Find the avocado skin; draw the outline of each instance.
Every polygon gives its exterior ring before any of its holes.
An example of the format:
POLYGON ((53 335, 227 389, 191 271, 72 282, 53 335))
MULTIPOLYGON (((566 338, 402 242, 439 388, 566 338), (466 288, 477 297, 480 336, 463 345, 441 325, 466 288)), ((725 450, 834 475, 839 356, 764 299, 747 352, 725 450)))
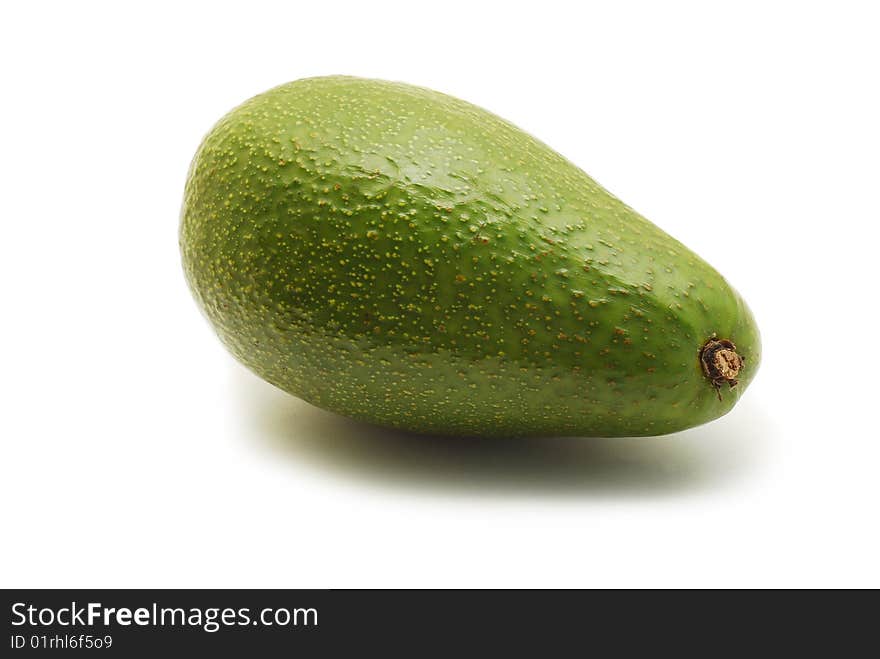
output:
POLYGON ((599 186, 589 176, 547 146, 497 116, 468 103, 431 90, 393 82, 336 76, 293 81, 250 99, 223 117, 203 140, 190 167, 181 218, 180 243, 185 273, 194 296, 233 356, 265 380, 317 406, 362 421, 423 433, 470 436, 643 436, 670 433, 705 423, 730 411, 755 375, 760 361, 760 337, 753 318, 742 298, 710 265, 599 186), (717 392, 700 367, 699 351, 711 336, 732 340, 745 363, 736 387, 717 392))

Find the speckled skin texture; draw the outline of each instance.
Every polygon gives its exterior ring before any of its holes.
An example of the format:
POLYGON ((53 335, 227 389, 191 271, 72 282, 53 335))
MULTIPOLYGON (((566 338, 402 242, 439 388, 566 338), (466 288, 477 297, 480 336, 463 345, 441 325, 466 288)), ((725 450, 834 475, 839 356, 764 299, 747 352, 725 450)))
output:
POLYGON ((230 352, 265 380, 320 407, 363 421, 425 433, 473 436, 571 435, 590 436, 660 435, 704 423, 729 411, 755 374, 760 358, 759 332, 743 300, 711 266, 614 197, 553 150, 495 115, 447 95, 403 84, 346 77, 297 80, 250 99, 224 117, 205 138, 193 160, 185 190, 180 239, 185 272, 194 295, 230 352), (712 334, 733 341, 746 363, 736 388, 717 393, 700 368, 699 350, 712 334))

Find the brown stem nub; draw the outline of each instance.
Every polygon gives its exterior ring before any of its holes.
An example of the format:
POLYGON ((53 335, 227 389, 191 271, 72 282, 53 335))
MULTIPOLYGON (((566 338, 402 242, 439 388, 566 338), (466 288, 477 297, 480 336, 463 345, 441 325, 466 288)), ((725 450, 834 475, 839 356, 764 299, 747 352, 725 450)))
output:
POLYGON ((720 401, 721 399, 721 386, 726 382, 731 389, 738 384, 737 377, 744 364, 744 358, 737 353, 735 345, 729 340, 725 339, 717 340, 714 336, 705 343, 700 352, 700 359, 704 373, 715 388, 720 401))

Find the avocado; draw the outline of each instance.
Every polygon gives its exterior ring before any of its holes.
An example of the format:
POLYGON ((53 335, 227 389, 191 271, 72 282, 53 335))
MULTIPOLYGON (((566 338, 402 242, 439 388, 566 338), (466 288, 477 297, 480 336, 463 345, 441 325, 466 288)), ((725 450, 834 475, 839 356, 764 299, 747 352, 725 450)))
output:
POLYGON ((759 334, 752 315, 738 293, 709 264, 620 201, 558 153, 506 121, 474 105, 428 89, 388 81, 332 76, 290 82, 250 99, 222 118, 203 140, 192 162, 186 184, 179 237, 185 274, 195 298, 231 354, 263 379, 317 406, 362 421, 423 433, 469 436, 658 436, 702 424, 729 412, 754 376, 760 361, 759 334))

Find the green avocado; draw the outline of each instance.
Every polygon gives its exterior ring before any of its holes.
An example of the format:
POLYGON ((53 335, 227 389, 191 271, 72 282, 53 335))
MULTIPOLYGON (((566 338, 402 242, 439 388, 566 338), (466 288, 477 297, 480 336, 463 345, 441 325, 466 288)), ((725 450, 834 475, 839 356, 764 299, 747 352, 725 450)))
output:
POLYGON ((319 407, 362 421, 423 433, 470 436, 642 436, 669 433, 702 424, 729 412, 754 376, 760 361, 760 335, 745 302, 714 268, 602 188, 576 166, 528 134, 482 108, 434 91, 395 82, 335 76, 292 81, 246 101, 219 121, 197 149, 186 184, 180 232, 183 265, 192 292, 225 345, 238 360, 267 381, 319 407))

